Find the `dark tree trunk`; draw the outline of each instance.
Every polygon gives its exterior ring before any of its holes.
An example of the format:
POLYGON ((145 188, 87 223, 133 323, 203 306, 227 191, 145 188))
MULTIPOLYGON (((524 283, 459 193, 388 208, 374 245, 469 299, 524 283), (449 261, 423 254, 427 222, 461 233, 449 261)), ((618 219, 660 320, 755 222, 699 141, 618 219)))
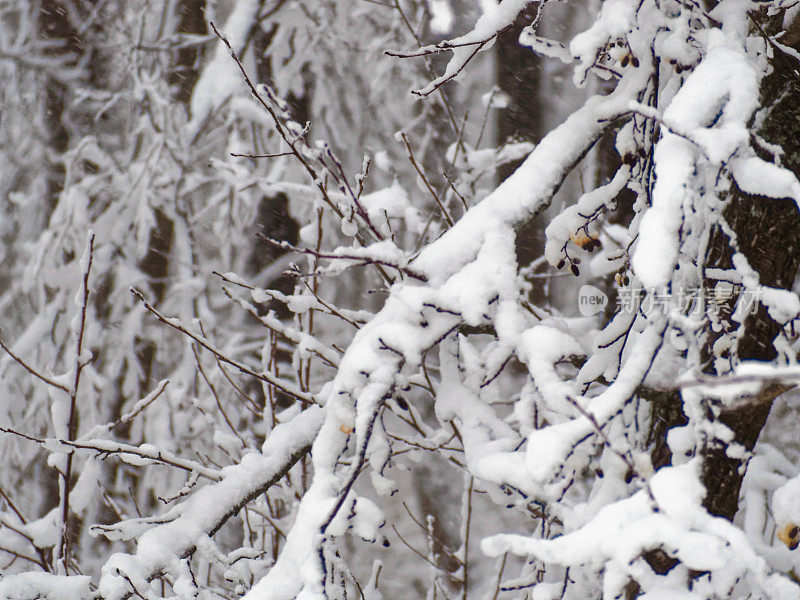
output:
MULTIPOLYGON (((65 66, 74 67, 80 63, 84 46, 70 17, 69 8, 64 2, 57 0, 41 0, 38 22, 40 34, 46 40, 59 42, 60 45, 44 53, 58 55, 65 66)), ((70 139, 70 132, 64 118, 68 105, 70 92, 68 84, 48 76, 43 100, 44 112, 44 119, 49 135, 48 144, 53 150, 53 156, 60 156, 67 151, 70 139)), ((57 161, 47 165, 49 176, 47 195, 50 203, 49 209, 54 210, 58 196, 63 189, 65 172, 62 164, 57 161)))
MULTIPOLYGON (((150 232, 147 253, 139 263, 139 267, 146 276, 153 300, 157 305, 163 300, 167 289, 167 278, 169 274, 169 255, 172 249, 174 224, 160 208, 154 209, 155 223, 150 232)), ((168 81, 175 86, 175 99, 184 105, 188 114, 192 90, 199 76, 198 65, 199 46, 179 47, 174 54, 174 61, 168 76, 168 81)), ((186 35, 201 35, 207 33, 205 18, 205 0, 178 0, 173 9, 178 22, 175 33, 179 36, 186 35)), ((142 369, 141 390, 149 390, 155 378, 153 371, 157 349, 153 343, 145 343, 136 348, 137 356, 142 369)), ((124 399, 119 397, 114 411, 121 411, 124 399)))
MULTIPOLYGON (((791 290, 800 264, 800 215, 796 202, 791 199, 775 199, 747 194, 733 187, 723 215, 737 236, 739 249, 759 275, 761 284, 791 290)), ((785 150, 782 164, 800 176, 800 106, 797 102, 800 92, 800 83, 791 64, 785 57, 777 56, 773 62, 774 71, 761 83, 762 106, 772 106, 759 132, 768 142, 780 145, 785 150)), ((702 479, 707 491, 704 504, 710 513, 732 520, 737 511, 739 493, 746 467, 746 460, 727 457, 725 444, 717 442, 705 450, 705 465, 702 479)), ((652 402, 651 434, 653 467, 658 468, 670 463, 671 457, 666 441, 666 433, 673 427, 684 425, 687 420, 681 409, 680 396, 675 392, 651 392, 643 395, 652 402)), ((718 419, 733 431, 735 441, 749 451, 753 449, 766 422, 773 399, 786 388, 773 386, 743 407, 723 412, 718 419)), ((782 326, 771 319, 762 305, 745 319, 743 332, 732 360, 751 360, 770 361, 777 356, 772 342, 782 326)), ((728 238, 720 229, 713 232, 706 263, 706 267, 731 268, 733 251, 728 238)), ((703 367, 706 372, 713 372, 710 364, 703 367)), ((716 336, 710 335, 709 345, 716 336)))
MULTIPOLYGON (((540 81, 541 59, 529 48, 519 44, 520 32, 535 19, 540 7, 533 5, 524 10, 509 29, 500 33, 495 44, 497 55, 497 86, 509 96, 510 101, 505 109, 500 111, 497 124, 499 142, 502 143, 510 139, 520 139, 535 142, 540 139, 542 127, 540 93, 540 81)), ((508 165, 500 174, 500 180, 505 179, 517 167, 508 165)))
MULTIPOLYGON (((284 193, 264 195, 259 202, 256 221, 257 233, 269 238, 296 244, 299 238, 299 226, 289 213, 289 199, 284 193)), ((271 65, 268 59, 269 46, 276 31, 276 26, 266 30, 261 26, 256 26, 252 37, 257 77, 259 82, 271 83, 272 79, 271 65)), ((248 271, 255 276, 286 252, 254 235, 253 247, 248 260, 248 271)), ((310 92, 309 85, 305 85, 306 93, 300 98, 290 93, 287 99, 292 118, 299 123, 306 123, 310 118, 310 92)), ((273 281, 258 281, 259 285, 271 287, 286 294, 292 294, 295 283, 292 277, 283 276, 273 281)), ((280 318, 289 318, 291 314, 284 304, 274 301, 270 301, 258 306, 259 311, 265 314, 269 310, 274 310, 280 318)))
MULTIPOLYGON (((198 65, 201 49, 199 45, 192 44, 180 47, 175 52, 175 60, 174 67, 169 75, 169 83, 176 86, 175 98, 188 107, 194 86, 199 76, 198 65)), ((180 36, 196 36, 208 34, 205 12, 206 8, 205 1, 191 0, 181 0, 175 8, 178 19, 178 24, 176 34, 180 36)))
MULTIPOLYGON (((737 235, 740 250, 760 276, 760 282, 767 286, 790 289, 800 264, 800 214, 794 200, 788 199, 779 200, 753 196, 734 190, 725 213, 726 219, 737 235)), ((706 450, 703 478, 707 491, 705 506, 712 513, 732 520, 738 508, 738 497, 746 465, 742 460, 728 457, 723 444, 717 443, 706 450)), ((769 361, 776 357, 773 341, 782 327, 771 318, 762 305, 744 321, 744 334, 739 339, 737 354, 738 360, 754 360, 769 361)), ((762 396, 744 407, 722 413, 719 420, 733 431, 735 442, 752 451, 769 414, 775 390, 770 389, 762 396)), ((732 252, 727 236, 717 231, 713 241, 710 266, 731 267, 732 252)), ((772 118, 782 118, 774 112, 772 118)))
MULTIPOLYGON (((510 28, 499 34, 495 45, 497 61, 497 86, 510 98, 507 107, 499 111, 497 126, 498 143, 502 144, 512 140, 520 140, 538 142, 542 134, 542 127, 540 93, 540 82, 541 60, 532 50, 519 44, 519 37, 522 29, 531 23, 539 9, 539 5, 531 5, 521 13, 510 28)), ((543 217, 537 216, 524 225, 517 233, 517 252, 519 263, 523 266, 542 254, 544 248, 543 229, 543 217)), ((502 166, 498 170, 498 183, 506 179, 523 161, 516 161, 502 166)))

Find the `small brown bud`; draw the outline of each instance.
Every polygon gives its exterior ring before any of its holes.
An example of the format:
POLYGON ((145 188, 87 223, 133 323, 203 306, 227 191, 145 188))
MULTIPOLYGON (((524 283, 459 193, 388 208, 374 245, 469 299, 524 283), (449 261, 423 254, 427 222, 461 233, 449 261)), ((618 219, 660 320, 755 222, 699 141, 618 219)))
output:
POLYGON ((791 550, 796 549, 800 543, 800 527, 792 522, 779 529, 777 533, 777 537, 791 550))

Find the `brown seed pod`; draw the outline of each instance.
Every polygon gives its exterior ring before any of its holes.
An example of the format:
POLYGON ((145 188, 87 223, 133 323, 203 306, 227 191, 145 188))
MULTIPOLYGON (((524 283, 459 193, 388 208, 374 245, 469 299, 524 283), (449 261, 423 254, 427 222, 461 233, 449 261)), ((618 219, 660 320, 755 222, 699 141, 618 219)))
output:
POLYGON ((793 523, 789 523, 778 530, 777 537, 791 550, 796 549, 800 543, 800 527, 793 523))
POLYGON ((595 245, 599 246, 599 241, 583 232, 580 232, 571 236, 570 235, 570 240, 576 245, 582 248, 590 251, 595 245))

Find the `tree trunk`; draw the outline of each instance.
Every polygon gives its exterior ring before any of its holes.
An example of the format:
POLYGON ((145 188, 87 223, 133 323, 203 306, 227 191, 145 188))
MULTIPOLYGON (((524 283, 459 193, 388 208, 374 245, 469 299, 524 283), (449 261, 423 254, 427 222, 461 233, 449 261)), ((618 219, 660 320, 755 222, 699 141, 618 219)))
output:
MULTIPOLYGON (((538 142, 542 134, 540 91, 541 60, 530 48, 519 45, 519 37, 523 28, 530 24, 540 9, 539 5, 531 5, 520 13, 512 26, 499 34, 496 42, 497 70, 497 86, 510 98, 507 107, 500 110, 497 122, 498 143, 503 144, 511 140, 520 140, 538 142)), ((543 253, 544 243, 542 232, 544 228, 543 218, 538 216, 530 220, 517 234, 517 254, 520 265, 525 265, 543 253)), ((498 170, 497 176, 499 184, 516 170, 523 160, 502 165, 498 170)))
MULTIPOLYGON (((800 213, 794 199, 776 199, 746 194, 734 186, 723 215, 737 236, 739 249, 759 275, 761 285, 791 290, 800 264, 800 213)), ((783 165, 800 176, 800 106, 796 100, 800 92, 800 84, 788 59, 779 55, 773 61, 774 71, 761 82, 762 106, 772 106, 760 129, 760 135, 768 142, 780 145, 784 150, 783 165)), ((732 520, 737 512, 739 494, 746 467, 746 460, 727 457, 725 444, 714 442, 705 451, 702 479, 707 491, 704 505, 712 514, 732 520)), ((684 425, 687 420, 681 409, 681 401, 678 392, 652 393, 646 398, 652 400, 651 434, 653 467, 658 468, 670 463, 671 458, 665 435, 673 427, 684 425)), ((771 388, 752 402, 740 408, 723 412, 718 419, 733 431, 734 441, 749 451, 753 449, 766 422, 773 400, 784 389, 771 388)), ((782 327, 770 317, 762 304, 744 320, 744 329, 732 360, 748 360, 771 361, 777 356, 772 342, 782 327)), ((732 249, 727 235, 718 229, 713 232, 706 263, 707 267, 732 268, 732 249)), ((707 349, 708 357, 715 336, 710 334, 707 349)), ((711 374, 712 364, 703 368, 711 374)))
MULTIPOLYGON (((175 52, 174 67, 169 74, 168 80, 170 84, 176 86, 175 99, 188 107, 191 99, 192 92, 199 76, 198 63, 201 47, 197 45, 180 46, 175 52)), ((175 11, 178 18, 178 25, 176 31, 177 35, 204 35, 208 33, 205 12, 206 8, 205 1, 189 0, 182 0, 175 6, 175 11)))

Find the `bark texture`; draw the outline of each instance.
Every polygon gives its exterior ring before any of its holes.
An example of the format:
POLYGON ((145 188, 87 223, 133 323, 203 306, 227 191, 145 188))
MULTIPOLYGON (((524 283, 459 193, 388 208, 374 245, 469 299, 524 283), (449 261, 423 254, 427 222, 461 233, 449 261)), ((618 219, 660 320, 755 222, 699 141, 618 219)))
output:
MULTIPOLYGON (((535 17, 539 9, 538 5, 531 5, 521 12, 512 26, 499 34, 496 42, 497 62, 497 86, 510 98, 507 107, 501 110, 498 117, 497 126, 498 143, 502 144, 513 139, 538 142, 542 134, 540 90, 541 60, 532 50, 519 44, 520 33, 535 17)), ((544 245, 542 216, 529 220, 517 234, 517 253, 520 264, 526 264, 543 253, 544 245)), ((498 183, 502 182, 521 165, 521 160, 501 166, 498 170, 498 183)))
MULTIPOLYGON (((759 275, 761 284, 777 288, 792 289, 800 263, 800 213, 794 200, 750 195, 733 186, 723 215, 736 235, 738 247, 759 275)), ((761 83, 762 106, 769 107, 759 133, 768 142, 779 145, 784 149, 783 164, 800 177, 800 105, 796 100, 800 91, 800 81, 787 57, 777 54, 773 62, 773 72, 761 83)), ((707 490, 705 506, 713 514, 732 520, 737 512, 739 494, 746 467, 746 461, 726 456, 725 445, 717 442, 705 450, 705 467, 702 478, 707 490)), ((687 419, 682 410, 678 392, 650 392, 643 396, 652 401, 651 436, 651 458, 655 469, 670 463, 671 455, 665 439, 669 429, 686 424, 687 419)), ((781 329, 762 305, 743 322, 744 329, 731 360, 751 360, 770 361, 777 356, 772 342, 781 329)), ((749 450, 753 449, 766 422, 773 400, 781 390, 772 388, 743 407, 721 413, 718 419, 733 431, 735 442, 749 450)), ((713 232, 706 263, 707 267, 732 268, 733 242, 720 229, 713 232)), ((708 363, 703 370, 712 372, 712 365, 708 363)), ((707 349, 715 338, 710 334, 707 349)))

